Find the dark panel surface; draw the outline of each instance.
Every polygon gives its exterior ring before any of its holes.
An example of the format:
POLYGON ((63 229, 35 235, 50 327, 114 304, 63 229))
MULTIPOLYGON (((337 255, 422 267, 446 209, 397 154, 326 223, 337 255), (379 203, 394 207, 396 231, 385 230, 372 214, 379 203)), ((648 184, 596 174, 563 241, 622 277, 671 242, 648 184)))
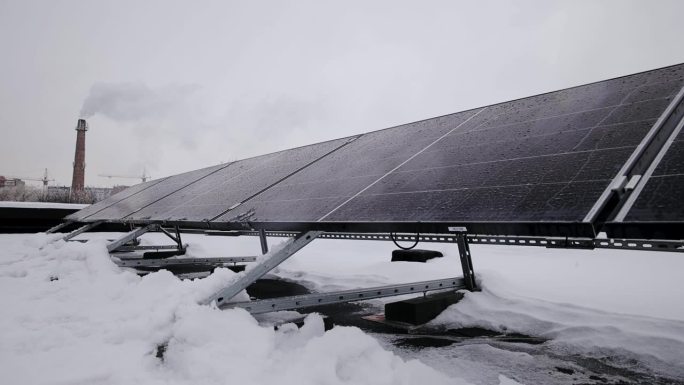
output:
POLYGON ((649 79, 659 78, 650 74, 642 74, 489 107, 466 125, 454 132, 328 217, 331 221, 349 221, 361 213, 377 215, 382 211, 385 220, 399 220, 403 217, 416 221, 551 221, 581 222, 642 139, 682 86, 682 78, 668 79, 663 83, 648 83, 649 79))
POLYGON ((208 221, 263 190, 312 162, 344 145, 354 138, 344 138, 265 155, 234 162, 227 167, 196 182, 163 199, 156 202, 126 218, 130 220, 142 220, 146 219, 159 220, 188 221, 208 221))
POLYGON ((223 164, 168 177, 160 182, 149 187, 99 212, 88 217, 87 221, 106 220, 120 220, 157 201, 200 179, 227 166, 223 164))
POLYGON ((164 180, 164 178, 154 180, 138 184, 130 187, 101 201, 89 206, 66 217, 65 220, 76 221, 80 221, 87 220, 89 216, 99 212, 146 189, 164 180))
POLYGON ((363 135, 354 141, 245 203, 236 209, 217 219, 216 221, 316 221, 327 213, 418 153, 444 135, 458 127, 478 111, 473 110, 369 133, 363 135))
POLYGON ((285 222, 445 222, 454 223, 477 222, 581 222, 683 85, 684 66, 653 71, 532 97, 367 134, 341 151, 323 159, 310 168, 297 174, 221 217, 216 221, 285 222))

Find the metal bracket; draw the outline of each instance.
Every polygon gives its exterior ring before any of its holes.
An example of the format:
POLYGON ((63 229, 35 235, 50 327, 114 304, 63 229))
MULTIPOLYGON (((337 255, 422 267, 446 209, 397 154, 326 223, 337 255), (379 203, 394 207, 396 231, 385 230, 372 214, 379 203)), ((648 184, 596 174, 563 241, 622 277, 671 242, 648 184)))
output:
POLYGON ((69 233, 62 238, 62 240, 67 241, 87 231, 88 231, 104 222, 102 221, 99 221, 95 222, 89 223, 69 233))
POLYGON ((264 229, 260 229, 259 232, 260 241, 262 253, 264 255, 268 253, 268 245, 266 236, 266 232, 264 229))
POLYGON ((161 227, 157 224, 150 224, 144 227, 137 228, 112 242, 107 245, 107 249, 110 253, 116 250, 128 242, 139 237, 147 232, 155 230, 161 227))
POLYGON ((471 291, 478 289, 475 282, 475 275, 473 267, 467 234, 463 232, 459 232, 457 235, 457 242, 459 253, 463 274, 464 283, 466 288, 471 291))
POLYGON ((633 175, 630 179, 628 183, 625 185, 624 190, 626 191, 630 191, 635 189, 633 188, 635 188, 642 177, 642 175, 633 175))
POLYGON ((180 234, 178 227, 175 228, 176 235, 175 236, 165 229, 159 225, 158 229, 164 234, 171 239, 176 243, 178 250, 183 249, 183 246, 180 234))
POLYGON ((236 281, 227 287, 212 295, 201 303, 208 304, 215 301, 218 307, 225 306, 225 303, 274 268, 311 242, 323 232, 319 231, 310 231, 305 233, 301 234, 289 241, 286 245, 269 256, 268 255, 250 269, 236 281))

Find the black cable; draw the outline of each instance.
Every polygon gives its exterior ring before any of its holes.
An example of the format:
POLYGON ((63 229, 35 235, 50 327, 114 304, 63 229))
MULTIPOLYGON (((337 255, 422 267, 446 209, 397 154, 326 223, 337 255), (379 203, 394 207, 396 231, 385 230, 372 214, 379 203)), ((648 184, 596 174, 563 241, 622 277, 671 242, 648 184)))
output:
POLYGON ((395 237, 394 233, 390 232, 389 234, 391 239, 395 245, 399 248, 403 250, 410 250, 416 247, 419 242, 419 238, 420 234, 418 233, 416 233, 416 237, 415 242, 412 246, 408 247, 404 247, 398 244, 395 238, 395 237))

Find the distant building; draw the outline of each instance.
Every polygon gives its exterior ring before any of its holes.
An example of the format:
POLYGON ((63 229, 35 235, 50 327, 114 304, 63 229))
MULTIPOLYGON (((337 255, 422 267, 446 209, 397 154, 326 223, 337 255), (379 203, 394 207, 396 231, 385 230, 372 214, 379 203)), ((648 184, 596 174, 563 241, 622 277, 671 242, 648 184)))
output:
MULTIPOLYGON (((116 193, 117 193, 129 187, 130 186, 115 186, 111 188, 99 187, 85 187, 83 192, 79 194, 79 200, 83 203, 93 203, 101 201, 116 193)), ((70 202, 74 200, 72 196, 72 191, 70 186, 48 186, 46 197, 46 201, 55 202, 70 202)))
POLYGON ((25 182, 23 180, 16 178, 12 178, 8 179, 3 176, 0 176, 0 188, 5 187, 21 187, 25 186, 25 182))

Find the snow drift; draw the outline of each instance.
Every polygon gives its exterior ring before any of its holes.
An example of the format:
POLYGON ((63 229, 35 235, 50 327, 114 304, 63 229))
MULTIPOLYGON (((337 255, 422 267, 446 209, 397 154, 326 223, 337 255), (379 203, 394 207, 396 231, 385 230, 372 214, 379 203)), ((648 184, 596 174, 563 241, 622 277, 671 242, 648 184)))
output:
POLYGON ((86 244, 57 242, 46 244, 52 237, 41 235, 0 237, 4 252, 0 265, 0 349, 0 365, 5 383, 22 384, 195 384, 230 383, 253 384, 414 384, 418 383, 445 384, 461 383, 417 361, 405 361, 382 349, 377 341, 356 328, 338 327, 324 333, 322 319, 316 315, 309 316, 301 330, 292 325, 275 332, 272 328, 259 326, 251 315, 240 309, 223 311, 207 306, 199 306, 197 302, 231 281, 235 275, 229 270, 221 269, 206 279, 183 282, 164 270, 141 278, 119 268, 110 261, 103 241, 94 241, 86 244), (165 346, 162 356, 159 346, 165 346))

